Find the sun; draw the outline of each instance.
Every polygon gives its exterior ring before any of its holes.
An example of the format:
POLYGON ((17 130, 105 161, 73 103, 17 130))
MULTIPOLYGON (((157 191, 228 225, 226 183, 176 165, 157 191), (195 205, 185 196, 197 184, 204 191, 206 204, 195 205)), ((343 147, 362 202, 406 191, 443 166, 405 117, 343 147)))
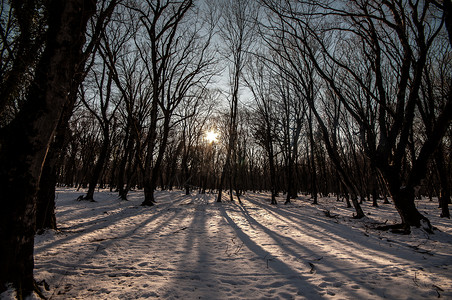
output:
POLYGON ((213 143, 218 141, 218 133, 214 132, 216 131, 211 130, 206 132, 205 133, 205 137, 204 137, 208 142, 209 143, 213 143))

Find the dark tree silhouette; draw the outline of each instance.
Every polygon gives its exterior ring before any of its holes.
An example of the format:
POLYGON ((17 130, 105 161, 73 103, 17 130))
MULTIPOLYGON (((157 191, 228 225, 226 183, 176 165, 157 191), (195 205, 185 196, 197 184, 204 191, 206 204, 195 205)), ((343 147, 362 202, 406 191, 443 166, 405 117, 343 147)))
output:
POLYGON ((1 201, 0 224, 0 291, 4 290, 7 283, 12 283, 18 292, 19 297, 31 294, 34 289, 33 270, 34 266, 33 251, 36 216, 36 195, 43 164, 53 135, 65 105, 68 101, 68 95, 71 89, 72 80, 82 57, 82 50, 85 40, 86 25, 89 19, 96 11, 96 1, 80 0, 70 0, 66 1, 48 1, 46 8, 48 12, 48 29, 45 49, 35 70, 35 76, 27 94, 27 100, 19 112, 9 124, 0 129, 0 187, 2 191, 1 201))

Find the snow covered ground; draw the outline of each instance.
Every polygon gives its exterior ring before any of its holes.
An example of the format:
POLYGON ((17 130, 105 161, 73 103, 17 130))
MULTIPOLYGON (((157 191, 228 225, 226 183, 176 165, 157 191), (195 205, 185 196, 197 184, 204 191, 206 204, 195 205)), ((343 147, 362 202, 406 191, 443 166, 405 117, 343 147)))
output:
POLYGON ((182 191, 156 192, 157 205, 153 207, 140 207, 144 194, 140 191, 130 193, 130 201, 119 201, 116 194, 105 191, 95 194, 96 202, 75 201, 83 192, 70 189, 58 189, 57 219, 60 232, 51 231, 36 237, 35 254, 35 277, 41 284, 46 296, 52 299, 322 299, 452 299, 452 220, 439 218, 437 203, 424 200, 417 202, 419 210, 426 215, 439 230, 433 236, 420 229, 414 229, 412 235, 404 236, 375 230, 371 227, 378 222, 396 223, 398 219, 392 204, 381 205, 374 209, 368 201, 362 206, 368 215, 364 220, 352 220, 353 210, 332 198, 321 198, 318 206, 312 206, 308 197, 300 197, 289 205, 270 206, 268 195, 248 193, 243 198, 243 205, 229 202, 215 203, 215 194, 185 196, 182 191), (327 209, 332 217, 325 216, 327 209))

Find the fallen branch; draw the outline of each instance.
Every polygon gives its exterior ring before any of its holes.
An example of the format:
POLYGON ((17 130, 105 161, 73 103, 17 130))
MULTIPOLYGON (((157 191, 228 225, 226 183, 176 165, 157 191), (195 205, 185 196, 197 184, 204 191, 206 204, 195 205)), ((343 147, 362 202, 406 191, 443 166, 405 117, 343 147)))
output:
POLYGON ((427 254, 431 256, 435 256, 434 255, 430 250, 427 250, 423 249, 418 246, 409 245, 409 247, 413 249, 417 252, 423 254, 427 254))
POLYGON ((312 274, 316 273, 316 268, 314 264, 310 262, 308 262, 309 266, 311 267, 310 272, 312 274))
POLYGON ((330 218, 336 218, 340 215, 332 215, 330 211, 331 210, 327 210, 323 211, 325 215, 326 216, 330 218))
POLYGON ((162 236, 168 236, 174 234, 176 234, 182 231, 187 229, 189 227, 183 227, 173 232, 165 234, 160 234, 160 238, 162 236))
POLYGON ((443 292, 444 290, 440 287, 436 285, 433 284, 432 287, 434 288, 438 295, 438 299, 439 298, 441 297, 441 293, 440 295, 439 291, 443 292))
POLYGON ((183 227, 173 232, 172 234, 175 234, 187 229, 189 227, 183 227))
POLYGON ((88 242, 92 243, 95 242, 99 242, 103 241, 116 239, 120 237, 115 236, 117 237, 111 237, 103 238, 95 239, 88 242))

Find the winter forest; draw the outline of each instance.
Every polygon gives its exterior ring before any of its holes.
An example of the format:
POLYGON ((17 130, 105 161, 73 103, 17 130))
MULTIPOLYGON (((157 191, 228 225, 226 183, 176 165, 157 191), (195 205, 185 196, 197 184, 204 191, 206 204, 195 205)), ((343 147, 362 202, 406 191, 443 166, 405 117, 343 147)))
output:
POLYGON ((310 299, 415 299, 452 298, 452 229, 449 209, 452 178, 452 0, 355 0, 351 1, 311 0, 69 0, 63 1, 1 0, 0 43, 0 299, 310 299))

